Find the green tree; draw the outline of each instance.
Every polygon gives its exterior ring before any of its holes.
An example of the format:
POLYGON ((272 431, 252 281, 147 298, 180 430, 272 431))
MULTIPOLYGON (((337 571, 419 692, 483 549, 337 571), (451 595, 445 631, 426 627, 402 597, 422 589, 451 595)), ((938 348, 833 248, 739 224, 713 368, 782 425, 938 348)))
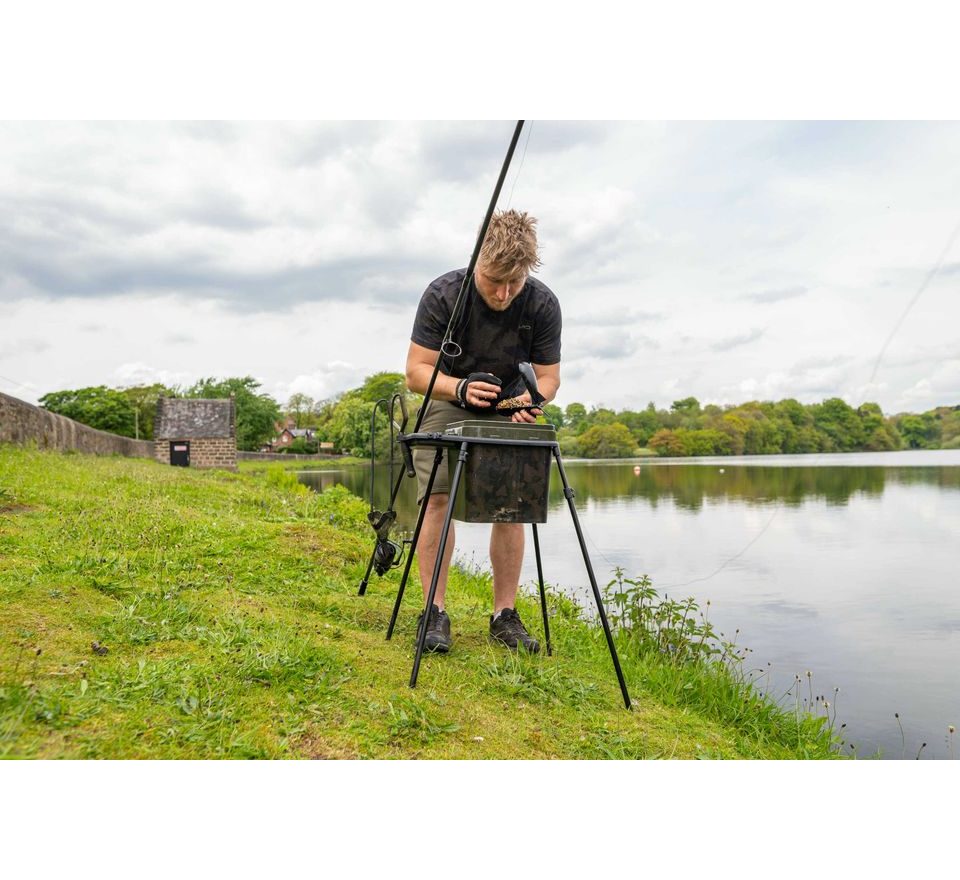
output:
POLYGON ((688 428, 695 429, 698 425, 698 420, 701 413, 701 409, 699 401, 693 396, 672 402, 671 410, 680 420, 680 424, 688 428))
POLYGON ((897 428, 908 448, 917 449, 936 447, 937 427, 934 420, 928 412, 920 415, 910 414, 904 414, 898 417, 897 428))
POLYGON ((59 414, 93 428, 128 437, 134 437, 136 420, 135 407, 129 398, 122 392, 102 386, 94 386, 73 390, 65 390, 49 393, 40 398, 40 405, 51 412, 59 414))
POLYGON ((589 458, 621 458, 636 455, 637 451, 636 443, 631 433, 627 427, 619 423, 595 425, 582 433, 578 438, 582 456, 589 458))
POLYGON ((560 446, 561 455, 569 457, 580 457, 582 454, 578 435, 570 427, 564 427, 559 430, 557 434, 557 439, 560 446))
POLYGON ((590 426, 607 425, 613 425, 617 420, 616 413, 610 408, 593 408, 588 415, 587 420, 590 426))
POLYGON ((778 415, 789 420, 792 424, 798 428, 812 423, 812 419, 804 406, 794 399, 784 399, 775 404, 775 410, 778 415))
POLYGON ((556 405, 551 403, 545 404, 542 408, 546 421, 557 429, 564 427, 564 414, 562 409, 556 405))
POLYGON ((158 400, 162 397, 173 397, 177 396, 174 390, 160 383, 144 386, 133 386, 120 389, 131 403, 135 411, 135 435, 139 434, 139 438, 149 440, 154 438, 154 425, 158 400))
POLYGON ((863 448, 864 438, 863 426, 856 411, 840 398, 832 398, 812 407, 812 411, 815 427, 829 438, 837 451, 850 451, 863 448))
MULTIPOLYGON (((337 450, 360 457, 370 457, 370 439, 371 417, 374 407, 374 402, 361 399, 359 395, 347 394, 337 404, 330 420, 325 427, 325 435, 328 440, 334 443, 337 450)), ((379 430, 386 430, 385 423, 382 429, 378 426, 379 430)))
POLYGON ((367 377, 360 389, 355 389, 355 393, 363 400, 373 403, 380 399, 390 400, 394 393, 408 394, 404 375, 397 372, 380 372, 367 377))
POLYGON ((285 410, 287 417, 292 418, 295 423, 295 428, 300 429, 305 427, 311 422, 315 403, 313 399, 307 395, 302 393, 294 393, 288 400, 285 410))
POLYGON ((878 404, 874 403, 864 403, 858 408, 857 413, 860 418, 863 434, 863 448, 869 451, 883 451, 900 449, 902 440, 893 425, 886 420, 878 404))
POLYGON ((228 399, 232 393, 235 397, 236 417, 237 447, 242 450, 255 451, 275 436, 275 426, 280 416, 280 405, 269 395, 256 393, 262 385, 252 377, 217 379, 212 377, 201 379, 186 391, 184 397, 204 399, 228 399))
POLYGON ((673 457, 686 455, 686 451, 682 441, 673 430, 666 428, 660 428, 650 439, 648 445, 652 449, 660 456, 669 456, 673 457))
POLYGON ((636 412, 628 410, 623 410, 617 414, 616 421, 627 426, 639 447, 646 446, 649 439, 658 427, 655 422, 652 426, 649 422, 648 414, 644 412, 636 412))
POLYGON ((586 420, 587 416, 587 412, 586 408, 582 403, 574 402, 567 405, 564 416, 565 426, 570 428, 576 434, 580 434, 589 426, 586 420))
POLYGON ((705 456, 729 454, 732 447, 731 439, 729 435, 717 429, 698 429, 694 430, 678 429, 676 435, 683 447, 685 456, 705 456))
POLYGON ((960 448, 960 407, 956 407, 944 414, 941 424, 941 448, 960 448))

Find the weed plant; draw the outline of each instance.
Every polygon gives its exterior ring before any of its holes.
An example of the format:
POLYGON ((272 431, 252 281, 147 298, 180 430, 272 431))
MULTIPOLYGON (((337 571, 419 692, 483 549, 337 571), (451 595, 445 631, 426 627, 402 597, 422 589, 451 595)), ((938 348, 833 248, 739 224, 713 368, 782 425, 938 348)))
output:
POLYGON ((703 610, 691 596, 679 601, 658 595, 647 575, 629 579, 618 566, 603 593, 621 658, 633 667, 645 690, 671 706, 690 706, 748 731, 755 739, 776 741, 794 738, 800 753, 829 751, 840 753, 843 743, 835 729, 836 709, 820 696, 813 697, 811 673, 807 672, 811 700, 801 701, 801 677, 778 701, 758 685, 770 672, 747 668, 750 649, 736 645, 737 630, 732 642, 716 632, 708 617, 710 601, 703 610))

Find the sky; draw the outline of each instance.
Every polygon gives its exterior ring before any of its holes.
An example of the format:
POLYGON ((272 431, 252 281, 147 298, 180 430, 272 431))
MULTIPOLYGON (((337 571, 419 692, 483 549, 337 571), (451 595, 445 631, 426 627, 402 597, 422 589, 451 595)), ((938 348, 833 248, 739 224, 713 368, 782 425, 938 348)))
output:
MULTIPOLYGON (((328 399, 378 371, 402 371, 417 302, 432 278, 467 264, 513 129, 514 122, 0 122, 0 390, 34 403, 48 391, 102 384, 116 387, 157 381, 182 387, 206 376, 254 376, 282 404, 295 392, 328 399)), ((564 314, 560 404, 639 408, 691 396, 717 405, 792 396, 807 404, 838 395, 854 405, 872 399, 888 413, 960 404, 960 168, 960 124, 948 122, 585 122, 536 120, 526 124, 498 203, 538 217, 543 265, 537 276, 557 294, 564 314)))

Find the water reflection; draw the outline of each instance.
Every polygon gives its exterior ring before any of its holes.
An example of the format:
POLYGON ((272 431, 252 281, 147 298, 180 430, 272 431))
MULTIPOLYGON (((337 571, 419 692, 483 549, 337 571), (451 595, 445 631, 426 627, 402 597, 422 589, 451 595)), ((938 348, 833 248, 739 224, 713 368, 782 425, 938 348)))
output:
MULTIPOLYGON (((655 510, 664 500, 685 511, 698 512, 707 502, 736 501, 751 505, 768 505, 773 502, 788 506, 799 506, 806 500, 821 500, 830 505, 847 505, 854 496, 880 497, 888 484, 929 485, 948 490, 960 490, 960 468, 944 466, 930 467, 775 467, 767 465, 682 465, 599 463, 564 463, 578 503, 632 500, 642 500, 655 510)), ((341 471, 304 472, 299 475, 301 481, 319 491, 340 482, 365 500, 370 499, 370 468, 352 468, 341 471)), ((414 490, 415 481, 404 479, 397 504, 398 521, 403 528, 413 529, 417 515, 414 490)), ((377 466, 374 496, 376 506, 381 510, 389 501, 389 468, 377 466)), ((550 510, 561 509, 564 504, 561 481, 554 465, 549 490, 550 510)))
MULTIPOLYGON (((817 694, 831 694, 840 686, 839 716, 861 756, 881 749, 888 758, 905 754, 895 711, 903 724, 908 756, 914 756, 921 742, 928 742, 924 757, 947 757, 946 726, 960 724, 960 593, 955 587, 960 511, 960 452, 885 454, 750 461, 565 463, 597 578, 605 583, 613 566, 652 576, 654 587, 674 598, 692 595, 702 607, 711 600, 711 618, 719 632, 740 631, 739 643, 753 649, 756 666, 770 669, 771 688, 781 694, 810 669, 817 694)), ((546 578, 552 587, 577 598, 586 610, 593 607, 582 559, 556 471, 551 480, 549 521, 540 531, 546 578)), ((369 497, 370 469, 302 474, 303 481, 319 489, 340 482, 364 499, 369 497)), ((489 530, 486 525, 457 523, 457 555, 485 565, 489 530)), ((415 481, 404 479, 398 502, 399 524, 409 531, 416 524, 415 481)), ((388 468, 378 469, 375 501, 381 509, 389 502, 388 468)), ((529 551, 520 578, 526 588, 533 584, 537 572, 529 551)))

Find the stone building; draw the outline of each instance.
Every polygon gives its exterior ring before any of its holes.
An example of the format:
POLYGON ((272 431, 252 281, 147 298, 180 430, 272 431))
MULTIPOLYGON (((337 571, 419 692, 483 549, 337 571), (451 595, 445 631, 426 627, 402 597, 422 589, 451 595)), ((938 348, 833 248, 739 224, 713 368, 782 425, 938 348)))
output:
POLYGON ((178 466, 235 470, 237 462, 235 400, 231 398, 211 400, 199 399, 159 398, 154 433, 155 456, 158 461, 178 466))

